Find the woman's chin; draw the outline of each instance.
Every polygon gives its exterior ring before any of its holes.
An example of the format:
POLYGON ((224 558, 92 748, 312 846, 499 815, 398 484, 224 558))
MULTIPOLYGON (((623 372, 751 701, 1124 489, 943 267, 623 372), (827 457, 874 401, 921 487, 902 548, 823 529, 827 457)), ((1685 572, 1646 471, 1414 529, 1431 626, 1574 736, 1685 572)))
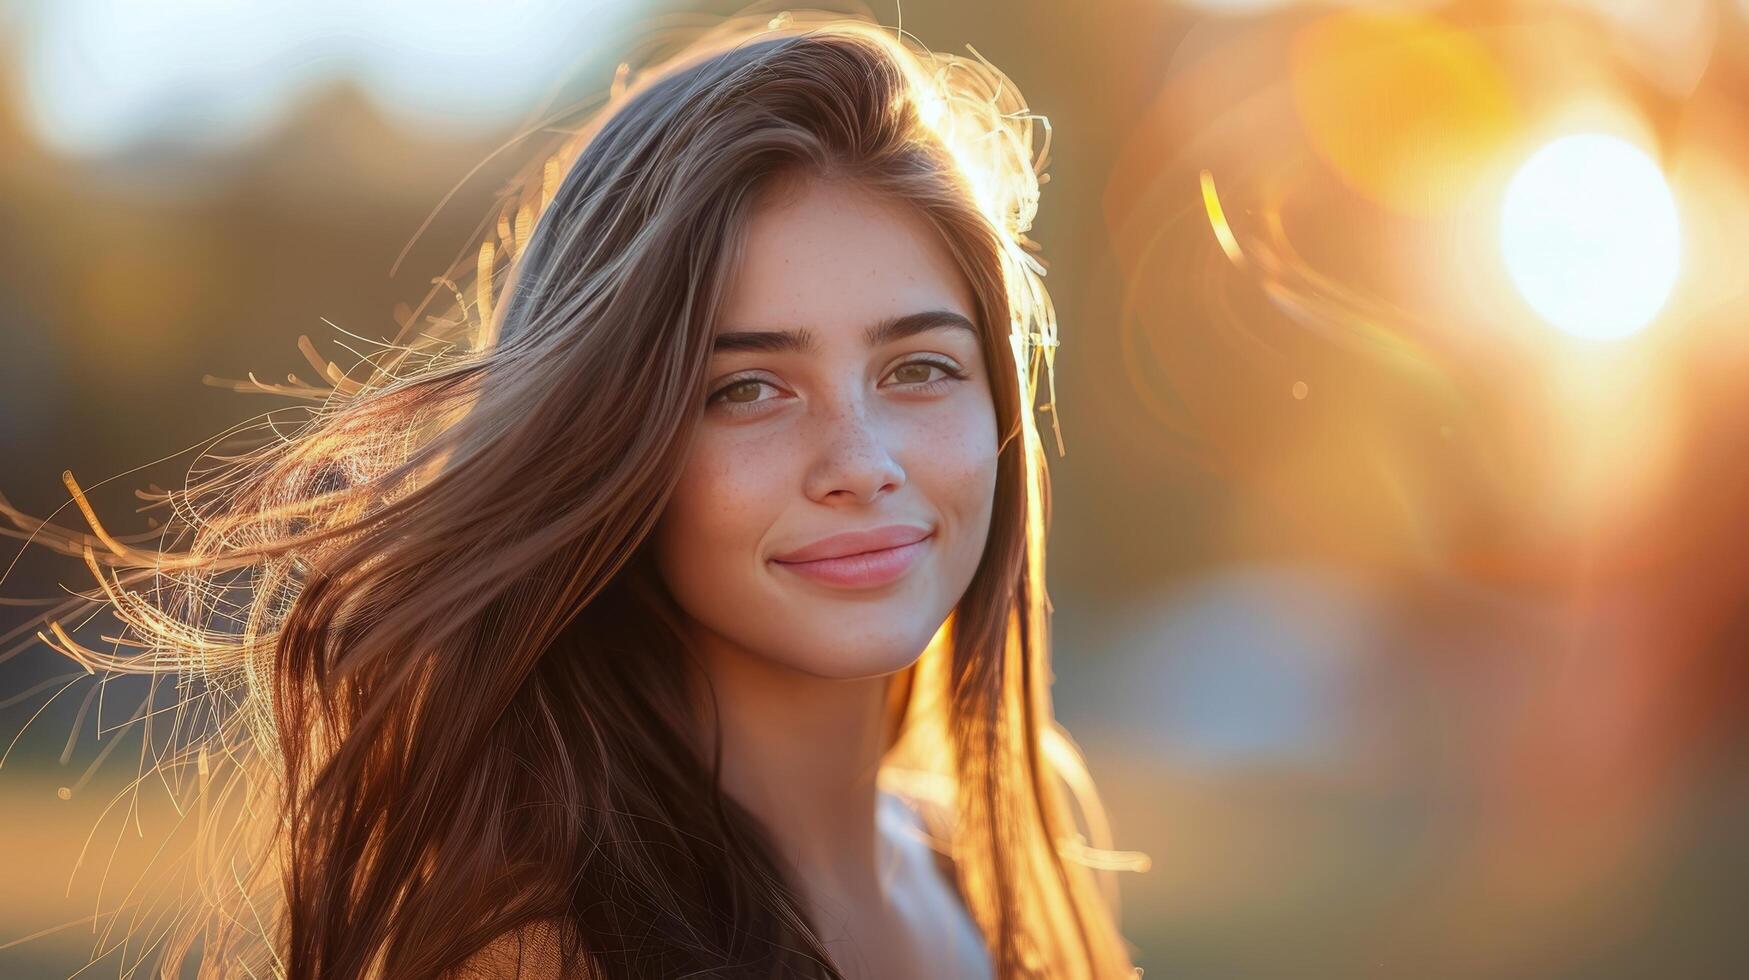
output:
POLYGON ((829 640, 809 651, 806 656, 799 656, 788 663, 793 668, 825 679, 852 680, 883 676, 903 670, 917 661, 929 640, 925 638, 914 643, 907 641, 859 648, 832 647, 829 640))

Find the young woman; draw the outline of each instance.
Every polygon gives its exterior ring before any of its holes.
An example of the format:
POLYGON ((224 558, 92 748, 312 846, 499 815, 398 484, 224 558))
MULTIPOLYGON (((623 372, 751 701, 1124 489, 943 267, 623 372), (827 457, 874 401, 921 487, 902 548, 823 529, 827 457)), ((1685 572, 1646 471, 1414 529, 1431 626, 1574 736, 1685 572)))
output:
POLYGON ((985 62, 936 56, 863 21, 727 23, 628 85, 623 74, 607 107, 536 168, 480 252, 473 289, 455 288, 456 316, 426 323, 349 374, 327 364, 333 390, 305 424, 207 470, 169 500, 186 536, 150 552, 108 535, 70 480, 93 533, 28 529, 86 556, 140 655, 121 657, 87 648, 57 622, 47 634, 55 647, 96 669, 192 675, 219 712, 182 754, 208 801, 207 917, 164 940, 175 964, 201 939, 203 976, 346 977, 1127 977, 1137 973, 1117 926, 1112 870, 1142 859, 1104 848, 1109 835, 1081 758, 1051 715, 1042 547, 1049 514, 1045 459, 1031 409, 1056 341, 1052 312, 1027 240, 1043 161, 1018 92, 985 62))

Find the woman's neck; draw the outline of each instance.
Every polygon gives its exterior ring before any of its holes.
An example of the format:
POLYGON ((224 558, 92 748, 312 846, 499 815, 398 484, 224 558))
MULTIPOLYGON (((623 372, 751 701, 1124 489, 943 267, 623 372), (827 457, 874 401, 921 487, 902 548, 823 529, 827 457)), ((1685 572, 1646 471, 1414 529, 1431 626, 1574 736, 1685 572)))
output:
MULTIPOLYGON (((803 673, 750 653, 715 635, 696 636, 694 647, 714 689, 722 730, 722 780, 724 791, 752 813, 767 828, 782 859, 790 863, 817 901, 867 900, 879 898, 883 871, 894 862, 891 843, 881 832, 878 819, 880 797, 876 780, 887 742, 887 677, 840 680, 803 673)), ((712 715, 707 708, 698 717, 708 727, 712 715)), ((706 731, 700 744, 710 747, 712 734, 706 731)))

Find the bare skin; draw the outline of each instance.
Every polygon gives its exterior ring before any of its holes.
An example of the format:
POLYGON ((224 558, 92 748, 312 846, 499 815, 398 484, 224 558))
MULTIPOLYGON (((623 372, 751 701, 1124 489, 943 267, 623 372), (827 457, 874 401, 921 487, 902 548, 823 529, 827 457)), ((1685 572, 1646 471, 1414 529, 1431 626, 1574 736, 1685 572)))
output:
POLYGON ((865 330, 883 320, 938 310, 976 322, 971 290, 938 236, 914 212, 849 185, 807 181, 761 204, 751 222, 742 263, 732 283, 718 333, 806 331, 811 345, 799 350, 726 350, 713 355, 709 406, 679 485, 656 531, 657 563, 687 622, 722 713, 725 790, 760 818, 801 879, 807 903, 836 964, 848 979, 991 975, 983 943, 951 880, 932 860, 903 803, 877 789, 887 688, 894 675, 915 662, 969 585, 987 540, 997 471, 997 426, 979 335, 948 323, 870 345, 865 330), (896 580, 870 585, 825 584, 772 560, 831 535, 896 524, 928 529, 912 564, 896 580))

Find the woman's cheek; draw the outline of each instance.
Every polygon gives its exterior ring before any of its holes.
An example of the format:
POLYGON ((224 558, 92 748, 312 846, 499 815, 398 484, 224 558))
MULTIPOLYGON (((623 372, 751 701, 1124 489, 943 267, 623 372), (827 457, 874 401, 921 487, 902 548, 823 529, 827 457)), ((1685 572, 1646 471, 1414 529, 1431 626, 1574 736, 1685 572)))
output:
POLYGON ((755 557, 765 528, 783 504, 780 487, 773 485, 777 470, 764 459, 763 447, 748 440, 718 440, 701 447, 677 490, 696 542, 711 545, 714 560, 755 557))
POLYGON ((919 446, 912 474, 913 479, 927 479, 939 507, 959 509, 967 502, 974 504, 992 494, 996 477, 996 429, 993 409, 988 404, 969 399, 930 421, 918 431, 919 446))
POLYGON ((942 550, 938 557, 942 588, 957 590, 968 584, 985 550, 991 521, 994 492, 998 476, 996 435, 993 409, 973 403, 957 407, 953 413, 938 413, 915 431, 915 441, 905 463, 912 487, 942 521, 942 550))

